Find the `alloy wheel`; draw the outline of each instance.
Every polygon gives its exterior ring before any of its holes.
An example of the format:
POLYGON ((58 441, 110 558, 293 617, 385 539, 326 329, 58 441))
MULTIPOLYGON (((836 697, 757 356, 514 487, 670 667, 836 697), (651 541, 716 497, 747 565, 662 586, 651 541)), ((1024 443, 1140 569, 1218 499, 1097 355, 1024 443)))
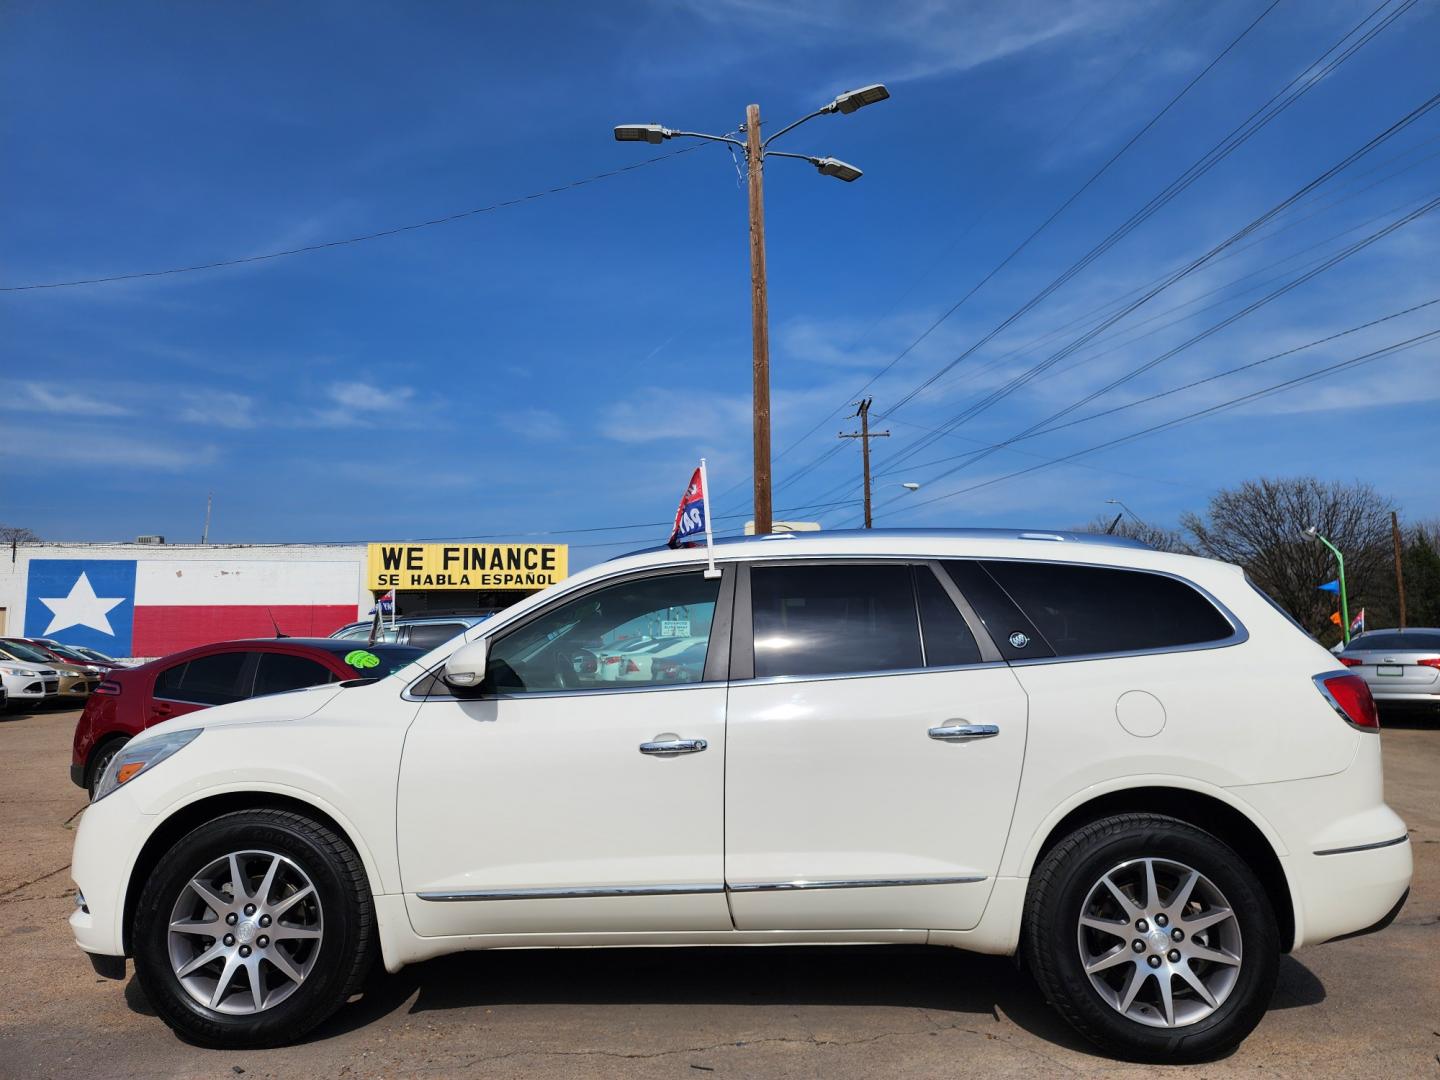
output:
POLYGON ((323 915, 318 892, 306 872, 293 860, 273 852, 250 850, 230 853, 210 862, 185 884, 172 909, 167 933, 168 952, 173 974, 189 996, 204 1007, 230 1015, 252 1015, 273 1008, 294 993, 311 973, 323 942, 323 915))
POLYGON ((1200 1022, 1220 1008, 1237 985, 1242 962, 1240 925, 1223 893, 1209 878, 1185 864, 1170 859, 1146 858, 1123 862, 1102 875, 1089 890, 1078 918, 1077 941, 1082 966, 1096 992, 1106 1003, 1127 1018, 1152 1027, 1177 1028, 1200 1022))

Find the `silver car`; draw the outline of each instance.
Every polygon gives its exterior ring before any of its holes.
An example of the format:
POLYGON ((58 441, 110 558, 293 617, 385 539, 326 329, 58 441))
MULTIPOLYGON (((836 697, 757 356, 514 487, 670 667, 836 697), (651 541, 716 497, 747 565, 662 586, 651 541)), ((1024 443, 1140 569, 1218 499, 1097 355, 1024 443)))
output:
POLYGON ((1383 705, 1426 705, 1440 709, 1440 628, 1408 628, 1370 631, 1354 636, 1339 656, 1341 663, 1363 677, 1377 702, 1383 705))

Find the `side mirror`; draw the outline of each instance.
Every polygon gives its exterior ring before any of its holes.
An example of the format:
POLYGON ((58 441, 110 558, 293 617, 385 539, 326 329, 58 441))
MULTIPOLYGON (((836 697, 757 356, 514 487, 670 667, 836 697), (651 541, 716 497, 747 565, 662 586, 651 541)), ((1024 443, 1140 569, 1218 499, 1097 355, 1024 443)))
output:
POLYGON ((448 657, 443 668, 442 679, 447 685, 457 689, 475 690, 480 686, 485 677, 488 653, 487 642, 483 637, 463 645, 448 657))

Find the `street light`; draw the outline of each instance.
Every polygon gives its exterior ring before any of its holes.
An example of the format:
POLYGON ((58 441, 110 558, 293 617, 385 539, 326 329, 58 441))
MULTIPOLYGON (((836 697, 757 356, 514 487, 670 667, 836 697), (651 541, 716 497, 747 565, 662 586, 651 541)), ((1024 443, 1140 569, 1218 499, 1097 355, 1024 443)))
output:
POLYGON ((915 482, 902 482, 901 485, 906 491, 911 492, 917 491, 921 485, 915 482))
POLYGON ((1350 640, 1350 622, 1348 614, 1348 598, 1343 555, 1338 547, 1318 532, 1318 526, 1312 525, 1303 530, 1302 534, 1307 540, 1323 544, 1335 557, 1338 568, 1338 581, 1341 610, 1341 625, 1343 641, 1348 644, 1350 640))
POLYGON ((1128 513, 1136 522, 1142 526, 1148 527, 1146 522, 1142 519, 1130 508, 1122 500, 1115 498, 1109 498, 1105 500, 1107 504, 1120 506, 1122 510, 1128 513))
POLYGON ((747 163, 750 253, 752 280, 752 330, 754 498, 755 535, 772 532, 770 386, 768 336, 768 301, 764 231, 763 186, 763 162, 769 156, 792 158, 812 163, 821 174, 850 183, 862 177, 862 170, 833 157, 822 158, 767 149, 772 142, 815 117, 835 113, 846 115, 891 96, 883 84, 872 84, 840 94, 828 104, 782 128, 762 140, 760 110, 757 104, 748 105, 740 130, 746 135, 743 142, 732 137, 670 129, 658 124, 631 124, 614 127, 617 142, 658 144, 671 138, 682 137, 725 143, 744 151, 747 163))

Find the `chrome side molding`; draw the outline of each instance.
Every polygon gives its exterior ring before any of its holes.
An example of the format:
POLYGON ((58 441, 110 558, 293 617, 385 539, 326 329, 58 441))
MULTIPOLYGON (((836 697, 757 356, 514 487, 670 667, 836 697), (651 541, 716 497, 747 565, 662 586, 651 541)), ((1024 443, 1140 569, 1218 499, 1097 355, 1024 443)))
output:
POLYGON ((986 875, 957 875, 925 878, 795 880, 733 884, 690 884, 638 886, 533 888, 500 890, 469 890, 450 892, 427 892, 417 894, 418 899, 431 902, 457 902, 544 899, 561 899, 714 894, 728 892, 735 893, 970 884, 986 881, 986 875))

